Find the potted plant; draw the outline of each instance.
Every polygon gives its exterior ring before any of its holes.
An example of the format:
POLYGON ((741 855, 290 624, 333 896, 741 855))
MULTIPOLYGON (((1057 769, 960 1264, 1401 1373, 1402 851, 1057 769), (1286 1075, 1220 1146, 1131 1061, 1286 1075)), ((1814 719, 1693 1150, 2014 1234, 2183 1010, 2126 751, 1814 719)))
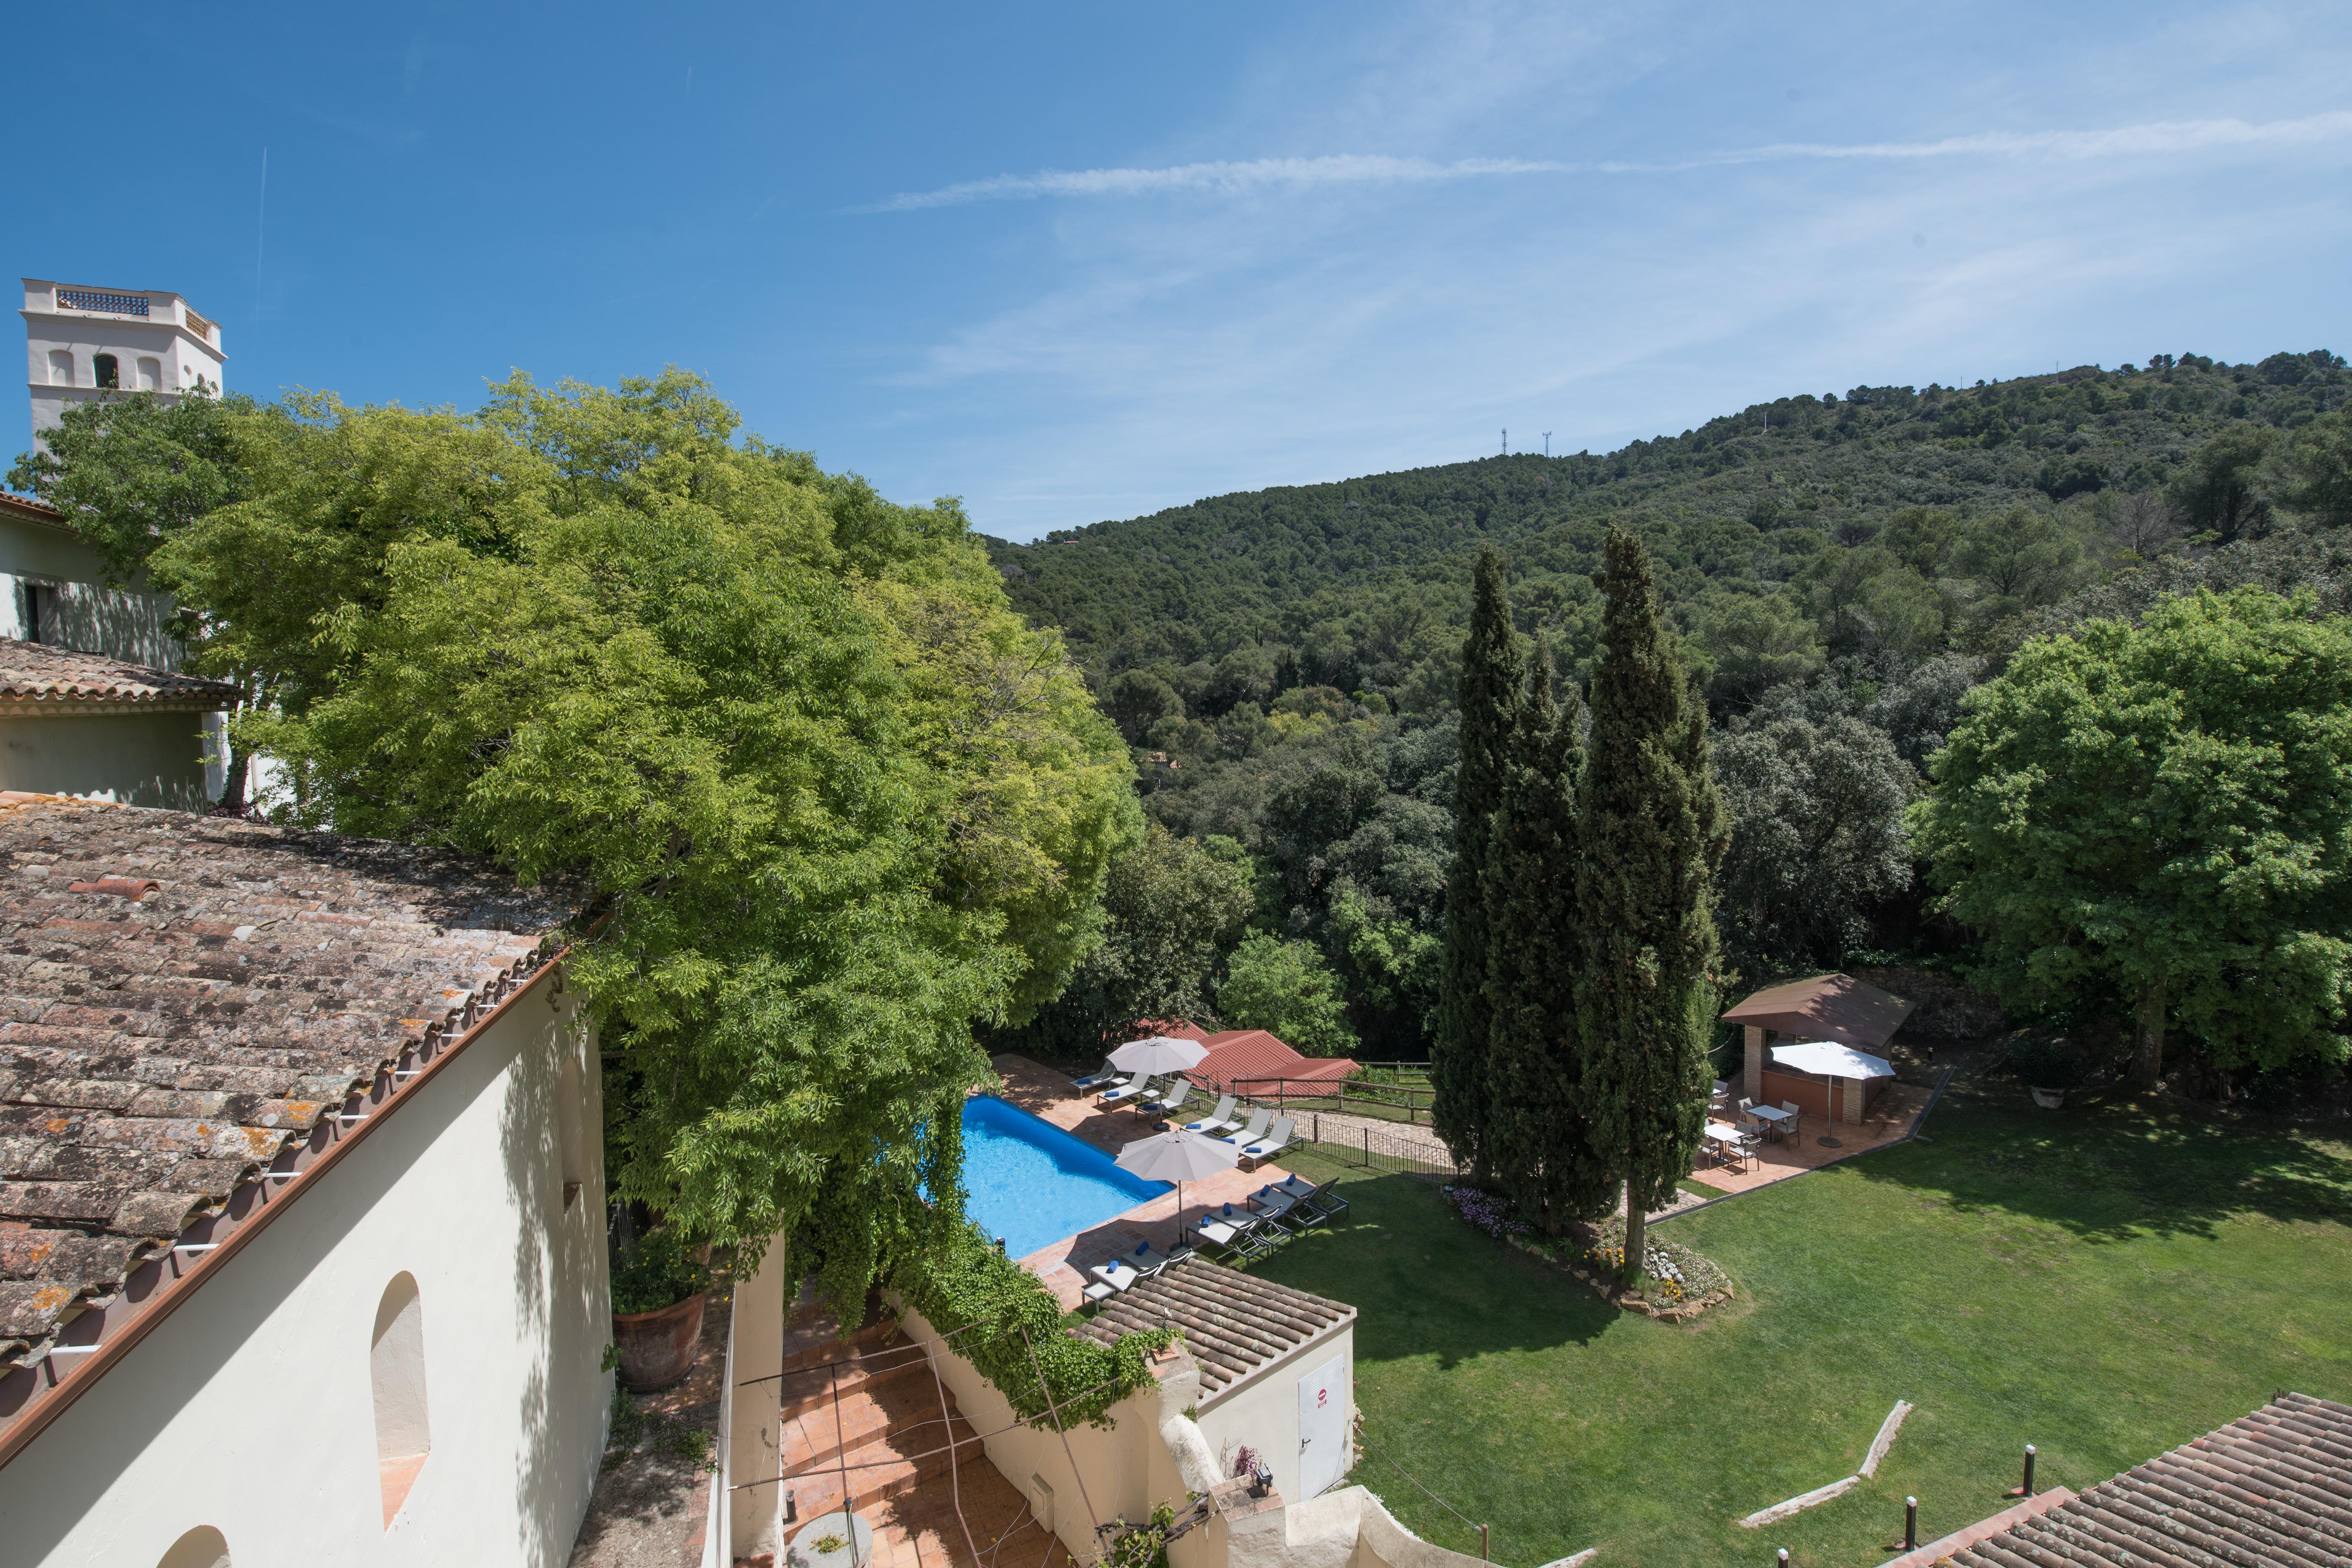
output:
POLYGON ((2066 1091, 2079 1085, 2087 1072, 2087 1055, 2079 1043, 2064 1036, 2029 1035, 2012 1044, 2008 1052, 2009 1066, 2026 1085, 2036 1106, 2047 1109, 2062 1108, 2066 1091))
POLYGON ((698 1250, 685 1236, 661 1226, 635 1239, 615 1259, 611 1284, 614 1337, 621 1384, 633 1393, 646 1393, 671 1385, 685 1377, 694 1363, 703 1321, 709 1268, 698 1250))

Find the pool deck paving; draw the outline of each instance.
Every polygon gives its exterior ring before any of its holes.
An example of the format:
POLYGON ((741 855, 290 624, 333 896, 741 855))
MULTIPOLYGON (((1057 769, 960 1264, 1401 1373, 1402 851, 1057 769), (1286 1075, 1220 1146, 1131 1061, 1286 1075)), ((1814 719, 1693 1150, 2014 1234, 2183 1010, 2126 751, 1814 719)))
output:
MULTIPOLYGON (((1177 1192, 1171 1191, 1076 1236, 1063 1237, 1019 1259, 1045 1281, 1067 1310, 1081 1305, 1088 1269, 1133 1252, 1139 1240, 1164 1255, 1176 1242, 1180 1226, 1177 1192)), ((995 1092, 1006 1100, 1115 1157, 1128 1143, 1157 1134, 1162 1125, 1136 1111, 1098 1108, 1093 1097, 1072 1089, 1070 1077, 1014 1054, 992 1058, 1002 1083, 995 1092)), ((1237 1167, 1182 1185, 1182 1223, 1186 1226, 1227 1203, 1237 1205, 1264 1186, 1285 1180, 1291 1173, 1278 1163, 1266 1163, 1251 1172, 1237 1167)))

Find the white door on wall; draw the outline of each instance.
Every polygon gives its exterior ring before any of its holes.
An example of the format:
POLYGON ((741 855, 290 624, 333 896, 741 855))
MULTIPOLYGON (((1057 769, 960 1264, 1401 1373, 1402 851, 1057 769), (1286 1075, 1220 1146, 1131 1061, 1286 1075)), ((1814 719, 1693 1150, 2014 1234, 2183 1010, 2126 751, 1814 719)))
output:
POLYGON ((1300 1448, 1299 1466, 1302 1500, 1318 1496, 1339 1479, 1344 1469, 1348 1435, 1347 1390, 1345 1357, 1336 1357, 1301 1378, 1298 1384, 1300 1448))

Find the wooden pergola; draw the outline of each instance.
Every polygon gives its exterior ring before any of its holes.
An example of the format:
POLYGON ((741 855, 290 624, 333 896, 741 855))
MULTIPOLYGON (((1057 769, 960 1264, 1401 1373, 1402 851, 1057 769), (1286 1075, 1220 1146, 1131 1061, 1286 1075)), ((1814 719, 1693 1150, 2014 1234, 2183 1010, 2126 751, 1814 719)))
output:
POLYGON ((1743 1026, 1745 1057, 1742 1094, 1758 1102, 1775 1105, 1791 1099, 1806 1110, 1853 1124, 1862 1121, 1868 1101, 1887 1080, 1844 1080, 1843 1106, 1832 1104, 1832 1086, 1817 1077, 1792 1073, 1768 1064, 1768 1037, 1777 1035, 1791 1040, 1827 1040, 1874 1054, 1880 1053, 1913 1009, 1914 1005, 1843 973, 1832 973, 1769 987, 1753 994, 1722 1015, 1723 1020, 1743 1026))

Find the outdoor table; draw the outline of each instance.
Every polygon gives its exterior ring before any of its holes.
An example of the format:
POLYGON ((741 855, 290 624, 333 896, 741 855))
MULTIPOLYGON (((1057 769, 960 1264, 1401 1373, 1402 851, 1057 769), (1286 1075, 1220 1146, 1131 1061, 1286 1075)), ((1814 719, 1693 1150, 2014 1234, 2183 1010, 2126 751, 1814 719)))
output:
POLYGON ((1758 1104, 1748 1108, 1747 1114, 1760 1119, 1770 1129, 1778 1131, 1780 1124, 1794 1120, 1792 1113, 1778 1108, 1758 1104))
POLYGON ((1718 1152, 1727 1159, 1737 1159, 1744 1156, 1746 1152, 1741 1142, 1742 1135, 1738 1129, 1724 1123, 1710 1121, 1705 1125, 1704 1135, 1707 1140, 1722 1146, 1718 1152))

